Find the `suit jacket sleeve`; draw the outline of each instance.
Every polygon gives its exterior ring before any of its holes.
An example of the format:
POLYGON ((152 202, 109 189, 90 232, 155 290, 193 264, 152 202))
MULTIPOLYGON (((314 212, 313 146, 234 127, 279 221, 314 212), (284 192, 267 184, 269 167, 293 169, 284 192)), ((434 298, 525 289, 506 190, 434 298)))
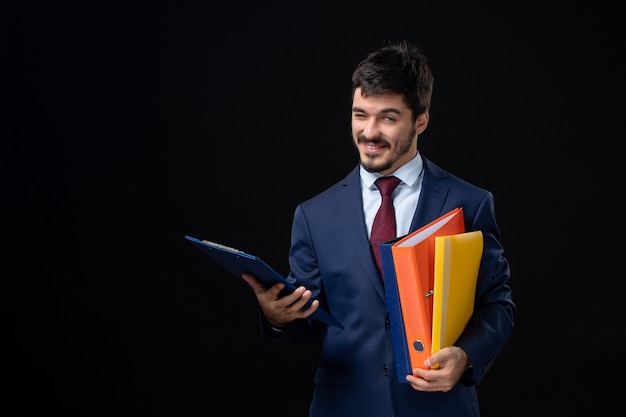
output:
POLYGON ((511 290, 508 284, 510 276, 510 270, 508 262, 504 256, 504 251, 500 241, 500 233, 496 222, 493 197, 491 193, 487 192, 482 200, 476 207, 475 213, 465 213, 468 230, 482 230, 484 237, 484 250, 479 273, 476 292, 475 312, 466 329, 455 345, 462 348, 469 356, 472 366, 471 370, 465 375, 464 382, 479 384, 482 379, 494 362, 512 331, 516 313, 516 309, 511 296, 511 290))

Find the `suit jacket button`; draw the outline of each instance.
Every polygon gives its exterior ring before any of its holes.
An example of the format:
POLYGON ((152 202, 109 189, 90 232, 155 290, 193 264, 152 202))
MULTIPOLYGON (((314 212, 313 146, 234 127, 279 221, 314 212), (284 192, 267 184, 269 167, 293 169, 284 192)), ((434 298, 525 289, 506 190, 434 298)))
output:
POLYGON ((385 364, 382 368, 382 373, 386 376, 388 376, 389 372, 388 370, 388 366, 386 365, 385 364))

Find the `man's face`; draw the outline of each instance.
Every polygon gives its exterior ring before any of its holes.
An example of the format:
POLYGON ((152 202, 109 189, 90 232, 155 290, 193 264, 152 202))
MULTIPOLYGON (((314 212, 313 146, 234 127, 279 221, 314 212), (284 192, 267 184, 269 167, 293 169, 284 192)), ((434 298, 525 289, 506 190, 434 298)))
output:
POLYGON ((361 163, 365 169, 371 172, 379 172, 384 175, 388 175, 412 159, 417 153, 417 138, 426 128, 429 116, 427 112, 419 116, 414 124, 411 118, 411 111, 404 102, 401 94, 387 93, 381 95, 362 97, 360 87, 355 90, 352 106, 352 134, 354 143, 358 150, 361 163))

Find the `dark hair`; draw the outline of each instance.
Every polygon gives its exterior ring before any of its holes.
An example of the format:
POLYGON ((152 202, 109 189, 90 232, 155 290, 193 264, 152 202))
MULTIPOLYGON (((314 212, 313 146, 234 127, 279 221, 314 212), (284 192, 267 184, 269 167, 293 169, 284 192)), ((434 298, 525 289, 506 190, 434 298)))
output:
POLYGON ((397 43, 392 43, 368 54, 366 58, 359 63, 352 75, 352 91, 353 99, 355 90, 360 87, 363 96, 379 95, 385 93, 397 93, 402 95, 407 105, 412 111, 414 120, 430 108, 434 77, 428 63, 428 59, 418 47, 412 46, 405 41, 397 43))

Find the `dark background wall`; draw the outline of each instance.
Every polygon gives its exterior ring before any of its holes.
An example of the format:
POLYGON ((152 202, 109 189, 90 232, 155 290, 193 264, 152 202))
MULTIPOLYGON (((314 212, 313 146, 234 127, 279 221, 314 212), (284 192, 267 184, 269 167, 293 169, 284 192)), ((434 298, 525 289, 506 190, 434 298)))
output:
POLYGON ((4 359, 1 413, 7 416, 31 415, 38 411, 75 415, 211 415, 224 408, 240 414, 307 415, 318 345, 288 349, 269 345, 259 336, 255 298, 247 286, 224 273, 182 238, 186 234, 231 244, 255 253, 286 274, 291 217, 296 204, 339 180, 358 162, 349 137, 350 76, 355 65, 368 52, 391 40, 407 39, 421 45, 431 59, 436 78, 430 125, 419 141, 422 154, 456 174, 493 191, 503 240, 512 268, 512 285, 519 312, 517 327, 504 352, 479 389, 484 417, 525 416, 557 412, 572 416, 603 415, 622 402, 624 363, 621 281, 624 245, 614 241, 623 231, 619 201, 622 186, 617 180, 623 155, 623 46, 617 38, 622 19, 619 9, 598 3, 509 3, 491 7, 478 4, 439 5, 398 2, 327 4, 293 2, 136 4, 116 1, 72 4, 52 2, 11 2, 2 6, 3 79, 2 203, 4 207, 3 346, 10 348, 4 359), (274 179, 297 185, 284 194, 268 188, 274 179))

